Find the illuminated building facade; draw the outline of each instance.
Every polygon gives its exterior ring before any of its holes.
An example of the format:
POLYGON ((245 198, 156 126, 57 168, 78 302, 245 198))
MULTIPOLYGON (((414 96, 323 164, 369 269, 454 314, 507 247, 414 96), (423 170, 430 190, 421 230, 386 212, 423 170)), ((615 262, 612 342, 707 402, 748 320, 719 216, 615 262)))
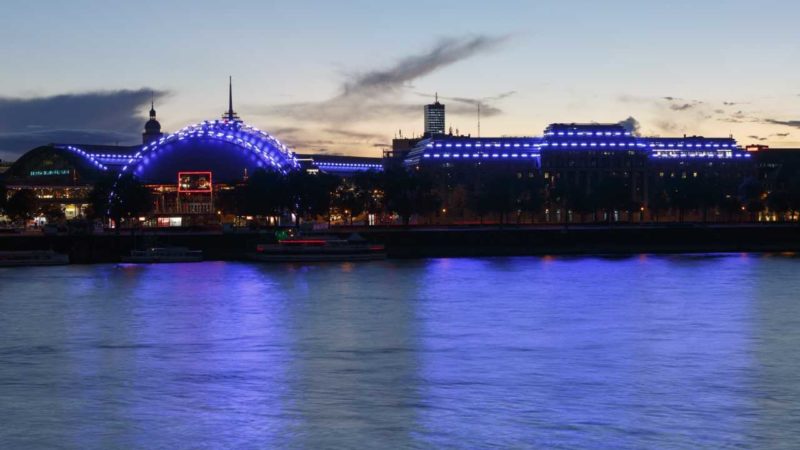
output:
POLYGON ((233 110, 232 89, 229 85, 229 105, 221 119, 209 120, 187 126, 171 134, 163 134, 152 103, 149 118, 142 133, 143 145, 123 146, 52 144, 34 149, 24 155, 4 173, 10 191, 27 188, 35 190, 40 199, 59 203, 69 216, 79 216, 87 206, 87 194, 96 182, 132 174, 156 193, 156 216, 200 216, 218 213, 216 199, 219 194, 245 182, 250 174, 261 169, 286 173, 296 170, 330 173, 345 177, 361 171, 382 170, 389 164, 399 164, 413 170, 436 170, 455 183, 457 178, 474 177, 482 171, 495 169, 521 176, 541 176, 549 188, 568 186, 588 194, 605 179, 622 179, 629 190, 631 201, 646 204, 651 189, 661 189, 668 179, 712 178, 719 183, 730 184, 739 182, 753 170, 752 153, 741 148, 733 138, 708 138, 693 136, 670 138, 637 136, 618 124, 552 124, 539 136, 515 137, 469 137, 444 133, 444 105, 438 102, 425 106, 425 134, 422 138, 396 139, 391 152, 385 152, 383 159, 319 154, 298 155, 270 134, 243 122, 233 110))
POLYGON ((229 105, 221 119, 210 120, 187 126, 171 134, 163 134, 152 103, 142 137, 143 145, 119 146, 64 144, 50 144, 27 152, 10 167, 4 177, 10 196, 16 190, 33 189, 39 200, 61 206, 68 219, 84 214, 89 205, 88 194, 98 181, 111 182, 127 174, 133 175, 155 194, 155 214, 159 224, 201 224, 216 220, 218 195, 245 182, 250 174, 261 169, 287 173, 295 170, 322 171, 346 177, 363 170, 382 170, 382 159, 323 155, 304 155, 300 157, 270 134, 243 122, 233 110, 232 90, 229 86, 229 105))
POLYGON ((630 201, 642 204, 647 204, 650 186, 658 187, 665 178, 707 178, 730 189, 753 171, 752 155, 740 147, 733 138, 710 138, 687 136, 678 138, 644 137, 635 135, 618 124, 550 124, 541 136, 529 137, 477 138, 462 136, 433 136, 422 140, 406 154, 405 165, 411 168, 460 170, 467 166, 480 171, 502 166, 517 174, 534 170, 541 174, 550 188, 569 186, 573 191, 587 195, 604 180, 611 178, 622 180, 630 193, 630 201))

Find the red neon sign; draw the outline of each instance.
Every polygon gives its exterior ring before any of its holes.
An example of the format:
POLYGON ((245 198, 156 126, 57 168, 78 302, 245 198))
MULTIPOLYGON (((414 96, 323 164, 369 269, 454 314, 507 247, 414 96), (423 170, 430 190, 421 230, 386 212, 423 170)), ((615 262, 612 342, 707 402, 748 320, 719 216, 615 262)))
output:
POLYGON ((213 189, 212 178, 212 172, 194 171, 188 172, 178 172, 178 192, 183 193, 212 193, 213 189))

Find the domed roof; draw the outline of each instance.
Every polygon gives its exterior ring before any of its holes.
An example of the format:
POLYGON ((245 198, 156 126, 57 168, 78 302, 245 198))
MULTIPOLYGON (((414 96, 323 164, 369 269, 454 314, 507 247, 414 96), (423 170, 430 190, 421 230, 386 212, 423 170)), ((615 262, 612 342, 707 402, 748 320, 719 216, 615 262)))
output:
POLYGON ((131 173, 147 184, 174 184, 179 171, 213 172, 214 179, 224 183, 233 183, 243 180, 246 173, 252 173, 258 169, 275 170, 283 173, 298 169, 299 165, 291 150, 269 134, 241 122, 215 120, 187 126, 177 132, 147 144, 122 171, 131 173))
POLYGON ((146 134, 156 134, 160 133, 161 129, 161 125, 156 119, 156 112, 154 108, 154 103, 155 102, 151 101, 151 108, 149 112, 149 119, 146 123, 144 128, 146 134))
POLYGON ((161 129, 161 125, 160 124, 155 118, 150 118, 146 123, 144 128, 146 133, 159 133, 161 129))

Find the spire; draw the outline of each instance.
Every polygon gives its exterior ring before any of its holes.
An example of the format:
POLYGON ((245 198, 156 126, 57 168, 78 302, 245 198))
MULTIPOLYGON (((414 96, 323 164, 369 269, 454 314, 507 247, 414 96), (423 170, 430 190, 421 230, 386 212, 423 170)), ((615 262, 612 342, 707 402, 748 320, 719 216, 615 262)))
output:
POLYGON ((438 92, 436 92, 435 95, 435 103, 438 103, 438 92))
POLYGON ((151 92, 151 108, 149 112, 149 115, 151 119, 155 119, 156 117, 156 112, 154 108, 154 93, 151 92))
POLYGON ((240 120, 236 113, 233 109, 232 88, 232 76, 229 76, 229 103, 227 111, 224 112, 222 117, 224 121, 225 120, 232 122, 239 122, 240 120))
POLYGON ((234 112, 233 113, 232 88, 232 76, 229 76, 229 103, 228 116, 229 120, 233 120, 234 112))

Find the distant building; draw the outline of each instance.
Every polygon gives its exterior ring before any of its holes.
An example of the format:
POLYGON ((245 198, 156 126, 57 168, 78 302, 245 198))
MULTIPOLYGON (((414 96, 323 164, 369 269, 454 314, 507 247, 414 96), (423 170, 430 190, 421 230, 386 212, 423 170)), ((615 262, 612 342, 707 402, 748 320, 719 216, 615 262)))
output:
POLYGON ((438 100, 438 93, 436 96, 435 102, 424 106, 424 136, 428 137, 445 134, 445 105, 440 103, 438 100))

